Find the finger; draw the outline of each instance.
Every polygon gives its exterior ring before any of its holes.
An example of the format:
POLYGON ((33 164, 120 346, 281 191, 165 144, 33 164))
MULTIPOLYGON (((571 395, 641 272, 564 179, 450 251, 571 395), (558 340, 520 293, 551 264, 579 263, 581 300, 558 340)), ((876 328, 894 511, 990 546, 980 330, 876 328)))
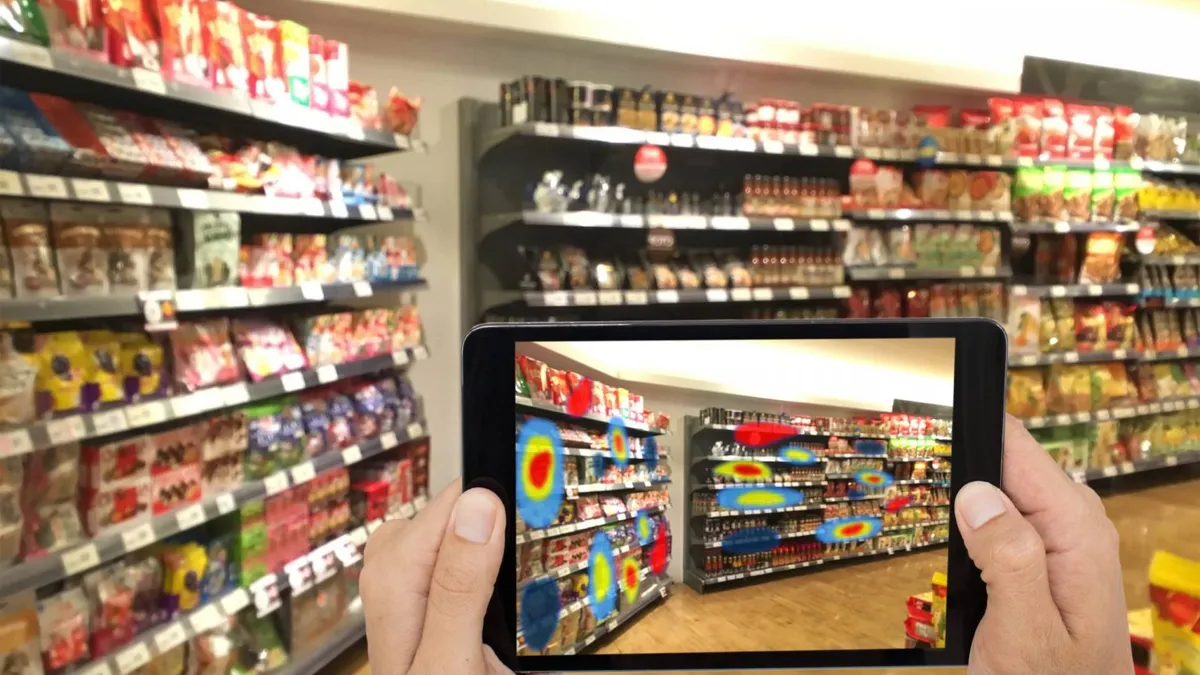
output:
POLYGON ((987 586, 988 598, 986 616, 990 627, 995 626, 1006 634, 1031 635, 1052 639, 1057 636, 1066 637, 1065 628, 1051 595, 1044 545, 1034 528, 1018 511, 1011 501, 997 487, 981 482, 971 482, 960 490, 955 501, 956 521, 971 559, 980 570, 987 586))
POLYGON ((1045 513, 1052 513, 1063 508, 1065 502, 1074 498, 1071 480, 1029 433, 1019 419, 1006 414, 1003 456, 1003 489, 1020 511, 1027 516, 1045 513))
POLYGON ((364 566, 360 576, 360 588, 367 631, 369 656, 373 672, 379 675, 401 675, 407 672, 412 662, 421 638, 424 609, 439 548, 457 497, 461 490, 460 482, 456 480, 435 497, 433 501, 411 521, 395 520, 386 522, 369 538, 364 555, 364 566))
POLYGON ((483 488, 474 488, 463 493, 456 502, 449 526, 445 530, 434 571, 426 609, 422 637, 413 669, 420 672, 459 673, 477 673, 484 667, 482 644, 483 621, 503 555, 505 522, 503 505, 495 494, 483 488), (433 667, 419 668, 422 663, 433 667))

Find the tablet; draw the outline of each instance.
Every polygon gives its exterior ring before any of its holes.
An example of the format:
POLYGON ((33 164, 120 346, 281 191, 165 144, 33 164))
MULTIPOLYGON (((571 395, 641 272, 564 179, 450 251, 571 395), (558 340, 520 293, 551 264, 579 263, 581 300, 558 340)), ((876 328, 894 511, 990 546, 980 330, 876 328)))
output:
POLYGON ((791 321, 499 324, 475 327, 463 345, 463 486, 491 488, 507 506, 506 550, 485 623, 484 639, 507 666, 518 672, 680 670, 964 665, 986 601, 985 587, 955 527, 952 505, 957 490, 970 481, 1000 482, 1007 344, 1002 327, 989 320, 791 321))

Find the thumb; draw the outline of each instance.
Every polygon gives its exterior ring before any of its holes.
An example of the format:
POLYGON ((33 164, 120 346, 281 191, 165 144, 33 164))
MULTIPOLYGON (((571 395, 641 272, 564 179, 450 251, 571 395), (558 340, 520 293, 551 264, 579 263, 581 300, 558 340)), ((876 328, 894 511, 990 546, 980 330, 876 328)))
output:
POLYGON ((967 483, 958 493, 954 503, 956 520, 969 555, 982 574, 988 593, 986 617, 988 631, 999 630, 1009 637, 1040 634, 1048 638, 1051 631, 1065 631, 1060 613, 1051 596, 1044 543, 1032 525, 1020 514, 1011 501, 999 488, 984 482, 967 483))
POLYGON ((420 665, 433 666, 426 672, 480 672, 483 661, 482 639, 483 621, 503 555, 505 522, 503 505, 495 494, 484 488, 472 488, 458 497, 440 546, 430 586, 421 641, 414 663, 414 671, 420 665))

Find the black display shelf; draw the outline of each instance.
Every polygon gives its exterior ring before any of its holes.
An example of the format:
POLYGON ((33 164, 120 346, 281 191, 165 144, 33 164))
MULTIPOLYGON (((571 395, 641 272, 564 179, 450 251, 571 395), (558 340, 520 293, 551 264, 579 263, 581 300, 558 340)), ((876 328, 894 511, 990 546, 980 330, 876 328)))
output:
POLYGON ((1132 474, 1142 473, 1167 468, 1200 463, 1200 449, 1191 449, 1172 453, 1162 454, 1147 458, 1101 468, 1080 469, 1068 471, 1068 475, 1077 482, 1089 482, 1115 478, 1132 474))
POLYGON ((597 518, 586 521, 543 529, 532 529, 517 534, 515 540, 517 544, 522 544, 543 539, 597 528, 607 525, 635 519, 640 512, 649 515, 662 512, 663 507, 653 507, 640 510, 636 513, 625 513, 607 517, 597 518))
MULTIPOLYGON (((515 400, 515 407, 518 414, 531 415, 557 421, 561 421, 602 430, 607 430, 610 418, 590 412, 581 416, 570 415, 564 407, 541 401, 537 401, 517 396, 515 400)), ((664 433, 656 427, 640 423, 625 420, 624 425, 627 432, 634 436, 651 436, 664 433)))
POLYGON ((1015 234, 1056 234, 1095 232, 1113 232, 1122 233, 1135 232, 1141 227, 1140 223, 1086 222, 1069 222, 1065 221, 1049 222, 1028 222, 1014 221, 1011 226, 1015 234))
POLYGON ((1190 253, 1186 254, 1162 255, 1146 255, 1141 257, 1142 264, 1159 265, 1191 265, 1200 264, 1200 253, 1190 253))
POLYGON ((329 664, 357 643, 366 638, 366 630, 365 617, 360 606, 348 612, 332 631, 328 634, 317 645, 305 645, 307 651, 301 651, 298 656, 291 656, 287 665, 275 671, 276 675, 317 675, 323 672, 329 664))
POLYGON ((229 385, 206 388, 195 392, 115 408, 108 410, 37 422, 26 427, 0 433, 0 457, 20 455, 66 443, 95 439, 129 431, 147 429, 168 422, 235 407, 330 383, 399 367, 428 357, 428 350, 423 345, 392 353, 342 364, 324 366, 272 377, 257 383, 241 382, 229 385))
POLYGON ((351 205, 344 202, 307 198, 271 197, 264 195, 85 178, 74 178, 43 174, 5 171, 3 193, 8 196, 83 202, 161 207, 175 209, 231 211, 247 214, 330 219, 339 225, 426 219, 425 211, 374 204, 351 205))
POLYGON ((1139 216, 1143 219, 1176 220, 1200 220, 1200 211, 1182 210, 1141 210, 1139 216))
MULTIPOLYGON (((524 587, 535 581, 543 579, 558 579, 588 569, 590 562, 589 558, 578 562, 549 569, 545 574, 518 581, 518 588, 524 587)), ((618 559, 633 550, 642 548, 640 544, 634 543, 613 548, 613 558, 618 559)))
MULTIPOLYGON (((1162 306, 1170 308, 1200 307, 1200 298, 1162 298, 1161 301, 1162 306)), ((1152 298, 1143 298, 1144 304, 1150 304, 1155 300, 1152 298)))
MULTIPOLYGON (((304 283, 297 286, 273 288, 253 288, 233 287, 168 291, 156 291, 151 294, 158 300, 173 297, 177 313, 181 316, 201 312, 228 311, 359 299, 382 293, 423 290, 428 287, 425 279, 414 279, 409 281, 314 283, 304 283)), ((31 322, 120 317, 143 317, 143 304, 138 295, 107 295, 99 297, 75 298, 57 298, 38 300, 0 300, 0 316, 7 320, 31 322)))
POLYGON ((30 589, 35 589, 83 573, 98 566, 215 519, 249 503, 260 500, 335 469, 351 465, 415 440, 428 437, 424 420, 417 420, 406 426, 342 450, 327 452, 297 466, 277 472, 261 480, 249 480, 230 492, 207 498, 196 504, 184 507, 94 538, 89 543, 34 560, 17 564, 0 572, 0 597, 30 589))
POLYGON ((565 487, 569 498, 572 494, 577 495, 643 490, 649 489, 670 483, 670 479, 656 479, 647 481, 626 481, 621 483, 607 484, 590 484, 565 487))
POLYGON ((329 157, 347 159, 407 150, 425 150, 422 142, 380 130, 363 129, 347 122, 343 123, 297 105, 273 105, 251 100, 247 95, 195 86, 165 78, 158 72, 140 69, 128 69, 0 36, 0 69, 4 74, 4 85, 20 89, 55 94, 72 100, 85 101, 118 109, 156 115, 207 129, 236 129, 238 135, 284 142, 301 150, 329 157))
POLYGON ((1126 405, 1091 411, 1067 414, 1056 414, 1024 418, 1022 422, 1027 428, 1034 429, 1102 421, 1125 419, 1163 413, 1200 409, 1200 399, 1191 396, 1148 403, 1126 405))
POLYGON ((1012 270, 1006 266, 995 266, 981 267, 965 266, 950 268, 928 268, 885 265, 881 266, 854 266, 846 268, 847 275, 853 281, 917 280, 964 279, 1004 279, 1012 276, 1012 270))
POLYGON ((1145 361, 1158 361, 1175 360, 1193 358, 1200 358, 1200 347, 1193 347, 1181 346, 1174 349, 1160 350, 1146 350, 1141 353, 1140 360, 1145 361))
POLYGON ((659 228, 682 230, 741 231, 751 230, 762 231, 845 232, 851 230, 850 220, 836 217, 824 218, 754 217, 738 216, 612 214, 588 211, 557 213, 545 213, 534 211, 519 212, 487 215, 483 216, 483 232, 491 232, 516 223, 523 223, 527 225, 590 228, 623 228, 636 229, 659 228))
POLYGON ((614 617, 608 619, 602 623, 598 623, 591 633, 580 639, 573 645, 563 650, 563 656, 570 656, 590 647, 597 641, 612 634, 621 626, 627 622, 659 600, 667 597, 672 583, 670 579, 658 578, 647 588, 642 590, 636 602, 614 617))
POLYGON ((1072 297, 1137 296, 1141 290, 1137 283, 1113 283, 1107 284, 1032 285, 1015 284, 1010 287, 1010 293, 1014 296, 1043 297, 1072 297))
POLYGON ((1142 353, 1132 349, 1118 349, 1087 352, 1071 351, 1054 352, 1037 354, 1010 354, 1009 361, 1010 367, 1032 367, 1056 364, 1091 363, 1115 361, 1137 360, 1143 357, 1142 353))
POLYGON ((485 293, 485 302, 489 307, 513 303, 523 303, 530 307, 603 307, 682 304, 770 302, 843 299, 850 297, 850 286, 815 287, 811 286, 795 286, 791 287, 767 287, 711 289, 622 290, 512 291, 494 291, 485 293))
POLYGON ((1000 212, 977 210, 959 210, 908 208, 871 208, 846 211, 844 216, 858 222, 892 222, 896 221, 937 222, 1007 222, 1012 220, 1013 214, 1009 212, 1000 212))

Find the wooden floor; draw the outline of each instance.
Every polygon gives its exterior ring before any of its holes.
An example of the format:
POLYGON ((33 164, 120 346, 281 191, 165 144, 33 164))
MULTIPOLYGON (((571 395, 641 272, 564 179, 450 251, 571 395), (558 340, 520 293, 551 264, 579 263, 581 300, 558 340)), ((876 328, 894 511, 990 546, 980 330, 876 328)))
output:
MULTIPOLYGON (((605 653, 632 653, 656 651, 767 649, 819 647, 838 648, 903 646, 904 599, 928 588, 931 573, 945 564, 941 550, 893 557, 700 596, 681 583, 673 587, 672 597, 646 612, 598 650, 605 653), (753 643, 746 643, 749 635, 756 636, 753 643)), ((1147 605, 1146 571, 1153 552, 1161 548, 1200 561, 1200 540, 1194 536, 1200 529, 1200 479, 1104 497, 1106 507, 1120 534, 1126 596, 1130 610, 1147 605)), ((370 675, 364 646, 347 654, 325 671, 333 675, 370 675)), ((960 671, 942 669, 938 670, 868 671, 876 675, 946 675, 960 671)), ((867 671, 836 671, 843 675, 867 671)))

